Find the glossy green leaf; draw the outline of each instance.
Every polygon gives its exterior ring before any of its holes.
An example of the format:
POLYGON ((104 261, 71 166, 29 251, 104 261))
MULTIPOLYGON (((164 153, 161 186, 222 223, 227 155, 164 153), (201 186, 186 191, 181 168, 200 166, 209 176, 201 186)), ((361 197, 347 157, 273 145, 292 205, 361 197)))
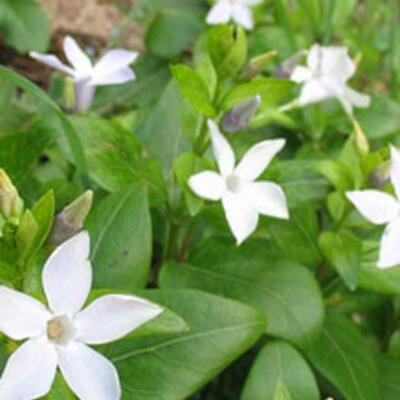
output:
POLYGON ((250 307, 233 301, 198 291, 158 290, 145 296, 149 299, 167 307, 182 317, 190 328, 190 332, 124 340, 109 345, 105 353, 117 366, 121 380, 123 392, 122 400, 134 399, 139 400, 169 400, 186 399, 219 373, 254 344, 265 329, 262 315, 250 307))
POLYGON ((127 290, 144 287, 148 279, 151 257, 151 245, 152 235, 146 188, 143 184, 133 184, 125 187, 111 195, 107 196, 94 210, 89 216, 86 225, 91 235, 91 257, 94 269, 94 286, 98 288, 113 288, 127 290))
POLYGON ((33 126, 28 130, 24 131, 11 133, 0 137, 0 165, 8 174, 15 185, 19 185, 26 179, 45 148, 49 143, 51 136, 49 130, 37 124, 33 126))
POLYGON ((138 182, 145 182, 148 186, 151 199, 154 204, 162 204, 166 196, 162 174, 161 170, 152 158, 147 156, 142 144, 133 134, 116 123, 96 117, 90 117, 81 116, 72 118, 73 124, 79 134, 84 147, 89 167, 89 172, 93 181, 103 188, 109 191, 114 192, 122 188, 123 186, 138 182))
POLYGON ((301 346, 308 346, 318 335, 322 324, 324 313, 321 295, 318 285, 310 272, 300 265, 289 261, 281 260, 271 256, 267 243, 257 242, 259 246, 254 243, 247 243, 239 247, 229 246, 224 243, 213 238, 199 246, 197 250, 190 258, 188 263, 182 264, 171 261, 164 265, 161 272, 160 283, 163 288, 195 288, 218 294, 249 304, 263 312, 267 320, 266 333, 289 340, 301 346))
POLYGON ((36 51, 43 52, 47 50, 50 40, 48 19, 44 10, 38 2, 34 0, 18 0, 16 1, 0 0, 0 28, 5 37, 7 43, 16 49, 20 52, 36 51))
POLYGON ((351 290, 355 290, 358 282, 358 273, 360 264, 362 248, 360 239, 352 234, 347 232, 327 232, 322 233, 319 239, 319 245, 324 255, 332 266, 335 268, 346 284, 351 290))
POLYGON ((189 67, 184 65, 176 65, 171 68, 174 77, 179 86, 180 89, 184 96, 195 109, 202 114, 208 117, 214 116, 215 112, 214 108, 210 100, 210 96, 206 85, 196 71, 189 67))
POLYGON ((182 100, 179 88, 175 82, 171 81, 166 88, 153 111, 139 130, 138 135, 146 145, 151 154, 158 160, 164 171, 165 175, 169 177, 171 172, 172 166, 175 159, 178 155, 189 149, 189 144, 181 125, 182 100))
POLYGON ((332 383, 348 400, 380 400, 378 381, 378 370, 372 350, 356 327, 350 322, 342 316, 332 314, 327 317, 320 340, 313 345, 307 355, 314 367, 332 383))
POLYGON ((75 162, 82 182, 84 186, 88 186, 87 168, 85 156, 83 148, 80 142, 79 137, 76 131, 68 118, 50 98, 43 90, 25 78, 11 70, 5 67, 0 65, 0 76, 12 82, 20 88, 35 97, 49 107, 59 119, 61 123, 75 162))
POLYGON ((277 393, 285 391, 281 387, 284 387, 288 394, 290 399, 295 400, 320 400, 320 394, 314 375, 307 363, 298 351, 290 345, 284 342, 274 341, 269 343, 261 350, 252 366, 241 396, 240 400, 276 400, 277 393))

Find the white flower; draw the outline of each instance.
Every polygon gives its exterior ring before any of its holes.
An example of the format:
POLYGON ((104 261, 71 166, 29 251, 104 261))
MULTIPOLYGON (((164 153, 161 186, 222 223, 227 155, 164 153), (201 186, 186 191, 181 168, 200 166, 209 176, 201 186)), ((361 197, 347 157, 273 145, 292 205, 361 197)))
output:
POLYGON ((262 2, 264 0, 217 0, 215 5, 211 8, 207 16, 206 21, 208 24, 213 25, 223 23, 228 23, 231 19, 239 25, 246 29, 250 30, 254 28, 254 23, 251 8, 252 7, 262 2))
POLYGON ((347 113, 352 116, 353 106, 366 108, 370 103, 370 96, 362 94, 352 89, 346 85, 347 81, 353 76, 356 70, 356 66, 348 54, 348 49, 344 47, 325 47, 315 44, 311 48, 308 54, 307 67, 301 66, 296 67, 291 76, 291 80, 303 84, 299 100, 300 105, 305 105, 336 97, 341 103, 347 113))
POLYGON ((232 148, 213 121, 209 120, 208 125, 210 129, 214 153, 220 172, 204 171, 190 177, 188 184, 193 191, 199 196, 206 199, 216 201, 221 200, 229 226, 238 243, 242 243, 257 227, 259 214, 285 219, 289 219, 289 214, 285 194, 280 186, 271 182, 254 182, 266 168, 274 157, 284 146, 286 140, 280 139, 263 141, 252 147, 244 156, 235 169, 235 158, 232 148))
POLYGON ((375 190, 352 191, 347 193, 348 198, 365 218, 374 224, 387 224, 386 228, 381 240, 379 260, 377 265, 381 268, 385 268, 400 265, 400 154, 397 149, 391 147, 392 166, 391 169, 391 181, 395 191, 395 196, 375 190))
POLYGON ((27 340, 9 358, 0 381, 0 400, 30 400, 42 397, 49 392, 58 367, 73 392, 82 400, 119 400, 121 393, 118 373, 112 363, 99 353, 91 349, 87 344, 96 345, 110 342, 121 338, 139 326, 159 315, 164 310, 158 306, 139 298, 126 295, 105 295, 92 302, 89 306, 81 310, 88 296, 92 282, 92 268, 89 260, 90 242, 88 233, 82 232, 64 243, 55 250, 46 263, 43 270, 42 279, 48 307, 32 297, 0 285, 0 329, 9 337, 15 340, 27 340))
POLYGON ((80 48, 73 38, 67 36, 64 40, 64 49, 65 55, 72 67, 63 64, 56 56, 49 54, 42 54, 34 52, 29 53, 31 57, 72 77, 74 81, 77 109, 81 111, 87 111, 91 106, 96 86, 103 85, 120 84, 135 79, 135 75, 129 66, 138 57, 138 53, 120 49, 114 49, 105 53, 94 66, 90 59, 80 48))

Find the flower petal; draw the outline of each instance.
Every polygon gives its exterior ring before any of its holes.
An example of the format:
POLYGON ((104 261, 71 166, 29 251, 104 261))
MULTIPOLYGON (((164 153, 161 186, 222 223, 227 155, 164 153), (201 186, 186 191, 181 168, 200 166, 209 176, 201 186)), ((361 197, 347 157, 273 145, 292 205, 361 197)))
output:
POLYGON ((59 366, 64 378, 69 386, 80 400, 119 400, 121 395, 121 389, 117 371, 113 364, 101 354, 93 350, 84 344, 79 342, 73 342, 66 346, 58 346, 59 366))
POLYGON ((348 49, 345 47, 340 47, 330 46, 328 47, 321 47, 321 68, 322 74, 327 75, 333 75, 340 79, 344 83, 354 75, 356 68, 354 63, 348 54, 348 49))
POLYGON ((53 68, 65 73, 71 76, 74 76, 74 70, 61 62, 57 56, 49 54, 43 54, 35 52, 30 52, 30 57, 31 57, 36 60, 53 68))
POLYGON ((258 222, 258 213, 248 202, 244 197, 234 194, 230 192, 226 192, 222 199, 223 206, 229 226, 239 245, 256 229, 258 222))
POLYGON ((387 226, 381 240, 380 252, 378 264, 377 264, 379 268, 387 268, 395 266, 400 264, 400 217, 397 220, 387 226))
POLYGON ((246 197, 248 201, 257 212, 261 214, 278 218, 285 219, 289 219, 289 214, 286 197, 281 187, 273 182, 250 182, 244 186, 241 193, 246 197))
POLYGON ((313 71, 317 71, 320 67, 321 57, 322 56, 321 51, 321 46, 318 44, 314 44, 310 49, 308 53, 307 62, 308 67, 313 71))
POLYGON ((250 150, 245 154, 235 170, 235 174, 246 180, 255 180, 267 167, 278 152, 285 146, 285 139, 276 139, 274 140, 267 140, 259 143, 250 148, 250 150))
POLYGON ((235 159, 233 151, 229 143, 225 137, 221 134, 218 127, 215 122, 209 119, 208 122, 208 126, 211 132, 211 136, 214 154, 221 173, 224 177, 229 175, 233 172, 234 168, 235 159))
POLYGON ((355 90, 349 87, 345 87, 345 96, 348 101, 354 106, 362 108, 368 108, 371 102, 371 97, 368 95, 366 95, 355 90))
POLYGON ((87 80, 81 80, 75 82, 75 96, 76 106, 77 110, 85 112, 89 110, 92 104, 96 89, 94 85, 89 84, 87 80))
POLYGON ((84 53, 73 38, 67 35, 64 40, 63 46, 66 57, 71 64, 75 70, 75 76, 79 78, 79 77, 90 76, 92 72, 92 65, 91 61, 88 56, 84 53))
POLYGON ((220 1, 214 5, 210 10, 207 16, 206 21, 208 24, 213 25, 223 23, 228 23, 230 20, 232 16, 232 8, 230 4, 226 1, 220 1))
POLYGON ((244 6, 251 7, 262 3, 264 1, 262 0, 238 0, 238 3, 244 6))
POLYGON ((90 82, 93 85, 99 86, 102 85, 107 85, 122 84, 130 81, 135 79, 135 74, 130 67, 121 67, 120 69, 112 71, 107 75, 95 75, 90 82))
POLYGON ((301 93, 299 99, 299 103, 302 105, 306 105, 311 104, 325 100, 337 96, 337 93, 330 90, 325 86, 321 80, 313 79, 308 81, 302 86, 301 93))
POLYGON ((254 25, 254 23, 251 9, 248 8, 239 4, 237 4, 233 6, 232 11, 233 18, 236 23, 246 29, 249 30, 253 29, 254 25))
POLYGON ((79 333, 78 339, 86 343, 95 345, 102 344, 118 340, 138 327, 154 318, 163 312, 163 308, 146 300, 137 297, 125 295, 106 295, 96 300, 81 312, 76 315, 74 321, 77 325, 79 333))
POLYGON ((394 197, 386 193, 374 190, 365 190, 361 191, 354 191, 346 193, 347 198, 351 201, 361 214, 368 220, 374 224, 382 224, 390 222, 397 216, 400 211, 400 204, 394 197))
POLYGON ((307 81, 311 79, 312 77, 312 72, 309 68, 302 66, 297 66, 294 70, 290 78, 293 81, 298 83, 302 83, 307 81))
POLYGON ((132 71, 128 66, 134 62, 139 55, 139 53, 121 49, 114 49, 105 53, 95 65, 93 71, 93 75, 92 84, 102 84, 121 83, 120 81, 114 82, 110 82, 111 76, 120 76, 119 80, 121 80, 123 76, 126 82, 127 79, 127 71, 130 71, 129 79, 133 79, 134 75, 132 71))
POLYGON ((15 340, 20 340, 40 335, 45 331, 47 322, 51 315, 43 304, 37 300, 27 295, 8 288, 4 286, 0 286, 0 330, 7 336, 15 340))
POLYGON ((398 199, 400 200, 400 152, 393 146, 391 146, 391 158, 392 162, 391 169, 391 181, 398 199))
POLYGON ((19 347, 10 357, 7 362, 0 381, 0 396, 1 400, 28 400, 40 398, 49 392, 56 373, 57 363, 57 354, 54 346, 50 344, 44 336, 29 340, 19 347))
POLYGON ((226 188, 225 182, 223 178, 217 173, 213 171, 204 171, 190 177, 188 184, 195 194, 199 196, 208 200, 213 200, 215 201, 220 200, 226 188))
POLYGON ((45 292, 51 310, 56 314, 65 314, 71 316, 81 309, 90 291, 92 280, 92 268, 89 260, 90 242, 89 236, 87 232, 81 232, 59 246, 51 255, 44 266, 42 279, 45 292))

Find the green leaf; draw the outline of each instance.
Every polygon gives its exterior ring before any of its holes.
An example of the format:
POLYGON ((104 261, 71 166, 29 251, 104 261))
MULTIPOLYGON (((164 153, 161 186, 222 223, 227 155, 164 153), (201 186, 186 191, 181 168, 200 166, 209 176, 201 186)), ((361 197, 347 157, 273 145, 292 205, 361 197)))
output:
POLYGON ((146 296, 150 300, 166 306, 184 319, 190 328, 190 332, 119 341, 108 346, 106 354, 114 363, 118 369, 123 391, 123 399, 150 400, 165 400, 186 399, 223 370, 256 342, 264 330, 263 316, 253 309, 237 302, 201 292, 189 290, 177 291, 157 290, 146 296))
POLYGON ((227 110, 238 104, 258 95, 262 96, 262 101, 261 108, 269 108, 275 106, 290 93, 294 85, 293 82, 284 79, 274 78, 257 77, 248 83, 239 84, 230 91, 224 99, 221 106, 222 110, 227 110))
POLYGON ((324 255, 332 266, 335 268, 346 284, 351 290, 355 290, 358 282, 358 272, 360 264, 362 249, 361 241, 355 236, 350 233, 344 232, 323 232, 319 239, 319 245, 324 255))
POLYGON ((313 168, 313 160, 281 160, 271 165, 262 176, 260 179, 271 180, 278 182, 282 187, 287 197, 290 209, 303 206, 308 203, 314 201, 318 201, 324 199, 327 194, 330 187, 329 183, 326 179, 321 177, 313 168))
POLYGON ((279 381, 275 391, 274 400, 292 400, 290 393, 285 385, 282 381, 279 381))
POLYGON ((178 4, 174 4, 170 1, 165 3, 165 6, 152 22, 147 31, 146 40, 146 44, 150 51, 155 54, 162 57, 174 57, 184 50, 188 45, 194 41, 203 28, 203 16, 194 12, 199 8, 192 2, 178 2, 178 4))
POLYGON ((22 217, 20 222, 18 228, 16 235, 16 240, 18 252, 18 258, 22 263, 31 256, 35 245, 35 241, 39 231, 39 227, 37 222, 33 214, 30 210, 26 210, 22 217))
POLYGON ((165 201, 166 196, 162 173, 158 166, 152 158, 146 155, 142 145, 138 139, 129 131, 117 124, 107 120, 96 117, 77 116, 72 118, 73 124, 79 134, 84 147, 89 167, 89 172, 91 177, 98 185, 107 190, 113 192, 118 190, 125 185, 142 181, 148 184, 150 196, 153 204, 159 204, 165 201))
POLYGON ((54 193, 52 189, 43 196, 39 200, 32 208, 32 213, 38 225, 38 231, 35 238, 35 252, 41 248, 45 242, 49 234, 52 227, 55 211, 55 202, 54 193))
POLYGON ((142 184, 133 184, 125 187, 111 195, 107 196, 94 210, 89 216, 86 225, 90 233, 92 245, 91 257, 95 271, 94 276, 94 286, 98 288, 115 288, 125 290, 130 290, 144 287, 148 277, 151 258, 151 243, 152 237, 150 216, 149 212, 146 187, 142 184))
POLYGON ((280 248, 285 258, 300 262, 308 266, 313 267, 317 266, 321 262, 322 258, 318 243, 319 228, 316 210, 314 206, 309 206, 290 210, 290 220, 274 220, 266 221, 266 226, 272 238, 280 248))
POLYGON ((176 83, 172 80, 167 86, 154 109, 138 132, 139 136, 146 145, 151 154, 157 159, 163 168, 165 175, 169 177, 170 175, 173 163, 177 156, 189 148, 189 144, 181 125, 182 100, 179 88, 176 83))
POLYGON ((310 368, 307 363, 294 347, 284 342, 274 341, 267 344, 259 353, 251 369, 247 379, 240 400, 275 400, 279 399, 304 400, 320 400, 320 395, 316 380, 310 368), (282 394, 286 392, 286 397, 282 394))
POLYGON ((346 399, 353 400, 380 400, 378 381, 378 373, 376 363, 371 348, 369 348, 363 337, 354 325, 342 316, 332 314, 327 317, 325 323, 322 335, 319 341, 314 344, 307 355, 314 367, 342 392, 346 399))
POLYGON ((46 13, 36 1, 32 0, 0 0, 0 28, 8 44, 22 53, 30 51, 36 51, 43 52, 47 50, 50 40, 48 19, 46 13))
POLYGON ((179 86, 180 90, 192 106, 199 112, 207 117, 211 117, 215 115, 215 110, 210 100, 210 96, 207 87, 202 79, 194 69, 184 65, 176 65, 171 68, 174 77, 179 86))
POLYGON ((344 192, 353 188, 354 188, 354 181, 351 174, 351 170, 347 168, 344 164, 338 161, 334 160, 323 160, 319 161, 313 161, 313 167, 315 171, 326 177, 335 187, 336 189, 344 192))
POLYGON ((379 370, 379 379, 381 395, 381 400, 398 400, 400 397, 400 360, 384 355, 380 354, 377 358, 379 370))
POLYGON ((398 132, 400 128, 400 121, 398 117, 400 112, 400 104, 386 96, 374 96, 371 105, 368 109, 357 109, 356 116, 360 124, 363 128, 366 134, 368 139, 374 140, 388 137, 398 132))
POLYGON ((214 66, 219 76, 225 79, 231 76, 237 75, 243 67, 247 58, 247 40, 245 32, 240 28, 236 28, 231 25, 224 25, 220 24, 211 28, 208 35, 208 49, 214 66))
POLYGON ((194 288, 225 296, 248 304, 260 310, 265 315, 267 322, 266 333, 289 340, 300 346, 306 346, 318 336, 322 324, 324 313, 320 290, 317 283, 310 272, 299 264, 277 259, 268 249, 268 242, 259 242, 247 243, 239 247, 228 246, 220 240, 212 239, 204 242, 190 258, 188 264, 182 264, 175 262, 169 262, 162 267, 160 278, 160 285, 164 288, 194 288))
POLYGON ((37 124, 33 126, 27 131, 17 132, 0 137, 0 164, 6 171, 15 185, 21 184, 27 177, 40 156, 45 147, 49 144, 50 138, 49 130, 37 124))
POLYGON ((43 90, 25 78, 9 69, 0 65, 0 77, 10 81, 45 104, 59 119, 73 155, 83 186, 88 186, 87 169, 86 161, 84 151, 79 139, 79 136, 68 118, 59 108, 56 103, 53 102, 43 90))
POLYGON ((199 157, 195 153, 185 153, 181 155, 175 160, 174 167, 174 171, 177 179, 179 183, 183 188, 185 198, 189 211, 192 215, 196 215, 200 210, 204 203, 204 200, 195 195, 188 185, 188 181, 191 176, 198 172, 213 168, 213 165, 209 163, 206 159, 199 157))

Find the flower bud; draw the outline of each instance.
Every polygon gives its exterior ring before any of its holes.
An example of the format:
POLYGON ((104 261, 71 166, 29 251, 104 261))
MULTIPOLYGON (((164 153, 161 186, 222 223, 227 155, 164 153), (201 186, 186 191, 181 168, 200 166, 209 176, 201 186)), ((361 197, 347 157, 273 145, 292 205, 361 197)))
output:
POLYGON ((91 209, 93 197, 93 191, 88 190, 66 207, 56 216, 49 239, 49 244, 56 246, 78 233, 82 228, 85 220, 91 209))
POLYGON ((10 220, 11 222, 18 223, 20 217, 23 211, 23 202, 19 195, 17 190, 4 170, 0 168, 0 213, 5 220, 10 220))
POLYGON ((293 56, 286 60, 278 67, 273 76, 279 78, 284 78, 289 79, 291 76, 294 70, 298 65, 303 57, 307 55, 307 51, 303 50, 294 54, 293 56))
POLYGON ((248 101, 244 103, 238 105, 234 107, 230 110, 225 113, 222 120, 222 127, 225 132, 234 133, 248 126, 252 117, 262 101, 261 96, 256 96, 248 101))
POLYGON ((379 188, 385 186, 390 180, 391 167, 392 165, 391 161, 386 161, 388 162, 383 163, 373 170, 370 176, 369 180, 372 187, 379 188))
POLYGON ((278 53, 275 51, 271 51, 266 53, 265 53, 252 58, 245 67, 243 72, 246 77, 251 79, 260 74, 276 55, 278 53))
POLYGON ((353 123, 355 134, 355 141, 357 148, 362 155, 367 155, 369 152, 370 148, 368 140, 361 126, 355 118, 354 117, 352 121, 353 123))
POLYGON ((75 87, 73 79, 70 77, 66 77, 65 80, 63 97, 64 99, 64 105, 66 110, 74 110, 76 105, 75 94, 75 87))

